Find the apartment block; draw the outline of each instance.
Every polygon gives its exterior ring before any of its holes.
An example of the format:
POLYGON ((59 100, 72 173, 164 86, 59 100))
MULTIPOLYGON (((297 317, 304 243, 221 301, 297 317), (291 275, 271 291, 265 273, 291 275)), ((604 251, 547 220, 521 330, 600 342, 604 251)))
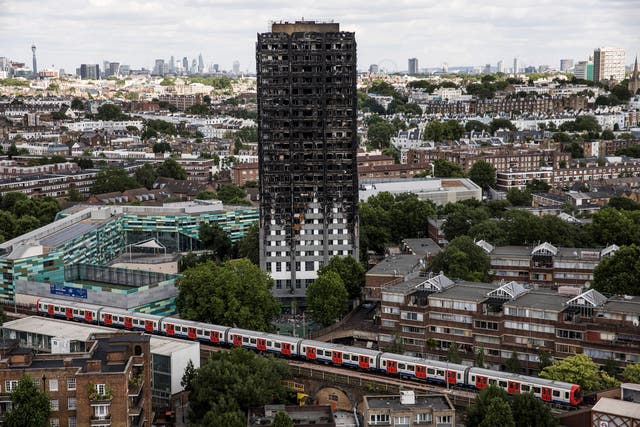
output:
POLYGON ((602 47, 594 50, 594 57, 593 61, 594 67, 594 81, 599 82, 605 80, 609 81, 620 82, 624 80, 626 71, 626 54, 624 48, 602 47))
POLYGON ((432 394, 428 395, 416 394, 412 391, 401 391, 401 395, 363 396, 363 418, 365 427, 386 425, 412 427, 426 426, 451 427, 456 426, 456 411, 448 396, 439 394, 432 394))

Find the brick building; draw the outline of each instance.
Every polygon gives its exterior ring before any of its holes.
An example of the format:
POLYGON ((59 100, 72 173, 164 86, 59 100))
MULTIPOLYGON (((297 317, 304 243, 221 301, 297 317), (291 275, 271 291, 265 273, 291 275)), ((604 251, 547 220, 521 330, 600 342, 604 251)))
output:
POLYGON ((546 113, 570 111, 575 111, 586 108, 588 103, 588 97, 579 95, 571 95, 569 96, 548 96, 528 97, 524 98, 518 97, 501 97, 490 99, 479 99, 450 101, 446 100, 437 100, 420 102, 420 106, 426 114, 432 114, 453 115, 457 114, 480 115, 495 113, 509 113, 513 112, 528 113, 546 113))
POLYGON ((454 406, 446 395, 415 395, 413 391, 401 391, 401 395, 373 396, 363 396, 363 418, 365 427, 384 425, 415 427, 426 425, 435 425, 439 427, 451 427, 456 426, 456 412, 454 406))
POLYGON ((553 358, 563 358, 582 352, 601 365, 612 359, 621 367, 640 361, 640 297, 605 297, 592 289, 579 294, 527 287, 515 282, 495 284, 453 281, 441 274, 437 276, 417 278, 383 288, 381 292, 381 324, 380 343, 382 347, 400 336, 407 353, 428 358, 445 358, 448 350, 454 342, 459 346, 461 358, 470 363, 481 348, 484 352, 484 364, 493 369, 504 368, 505 361, 515 353, 521 364, 523 373, 537 373, 540 351, 548 351, 553 358))
POLYGON ((10 393, 24 375, 30 376, 51 399, 50 425, 56 427, 96 426, 111 427, 150 426, 153 416, 151 405, 151 366, 149 337, 139 333, 126 334, 120 333, 94 334, 87 353, 80 354, 35 354, 30 350, 19 348, 17 342, 3 348, 0 364, 0 383, 3 387, 0 396, 0 412, 6 412, 10 404, 10 393))
POLYGON ((248 182, 257 182, 259 178, 258 167, 258 162, 254 163, 237 163, 232 166, 231 171, 232 179, 232 183, 238 186, 244 186, 248 182))
POLYGON ((184 111, 190 107, 197 104, 202 104, 202 95, 182 95, 168 94, 158 95, 158 100, 162 102, 167 102, 176 106, 179 111, 184 111))

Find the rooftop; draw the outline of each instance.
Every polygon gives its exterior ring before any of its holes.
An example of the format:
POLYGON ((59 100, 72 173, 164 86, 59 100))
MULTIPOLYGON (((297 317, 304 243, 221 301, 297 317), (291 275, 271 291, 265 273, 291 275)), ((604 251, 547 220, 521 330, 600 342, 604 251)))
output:
POLYGON ((438 244, 430 238, 415 238, 411 239, 404 239, 403 242, 406 246, 414 255, 424 256, 429 254, 434 255, 442 251, 442 250, 438 244))
POLYGON ((366 272, 367 275, 379 275, 400 276, 404 276, 414 271, 421 261, 421 257, 417 255, 394 255, 386 258, 366 272))
POLYGON ((603 413, 640 420, 640 404, 632 402, 628 402, 616 399, 602 397, 594 406, 592 409, 593 412, 598 412, 603 413))
POLYGON ((430 297, 435 298, 462 300, 479 302, 487 299, 487 294, 498 287, 500 285, 486 283, 461 281, 437 294, 434 294, 430 297))
POLYGON ((408 408, 418 407, 423 408, 430 408, 435 411, 453 410, 453 407, 445 396, 439 395, 415 395, 415 404, 405 404, 401 403, 399 394, 392 396, 364 396, 367 406, 371 409, 388 409, 396 411, 406 410, 408 408))
POLYGON ((522 294, 514 300, 508 301, 503 305, 508 306, 534 308, 542 309, 551 311, 551 310, 559 312, 564 310, 566 301, 568 301, 572 296, 562 295, 557 292, 549 290, 550 291, 542 290, 534 290, 527 293, 522 294))

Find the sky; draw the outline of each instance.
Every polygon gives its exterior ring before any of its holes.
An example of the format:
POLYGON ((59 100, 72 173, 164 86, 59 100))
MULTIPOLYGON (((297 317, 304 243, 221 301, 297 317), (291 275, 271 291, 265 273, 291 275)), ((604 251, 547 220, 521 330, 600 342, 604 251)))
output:
POLYGON ((151 69, 156 58, 196 58, 201 52, 206 66, 216 62, 223 69, 230 69, 234 60, 239 60, 241 70, 255 71, 255 47, 256 33, 269 31, 271 21, 307 19, 340 22, 342 31, 355 31, 358 48, 358 68, 362 70, 374 63, 389 71, 407 70, 407 58, 417 57, 420 67, 440 67, 444 62, 450 66, 495 64, 501 59, 509 69, 517 56, 521 65, 550 65, 558 68, 561 57, 584 61, 599 46, 623 47, 627 53, 627 63, 631 64, 640 47, 640 0, 172 0, 0 0, 0 55, 16 61, 31 63, 31 44, 37 45, 38 68, 63 68, 72 73, 81 63, 100 63, 106 60, 128 64, 135 69, 143 67, 151 69))

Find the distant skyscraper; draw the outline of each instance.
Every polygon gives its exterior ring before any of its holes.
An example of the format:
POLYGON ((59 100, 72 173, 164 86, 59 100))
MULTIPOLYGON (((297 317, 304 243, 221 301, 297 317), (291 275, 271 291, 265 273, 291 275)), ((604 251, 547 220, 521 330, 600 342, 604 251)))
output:
POLYGON ((202 54, 199 54, 198 61, 198 74, 203 74, 204 72, 204 64, 202 54))
POLYGON ((232 67, 234 75, 235 74, 240 74, 240 65, 239 61, 235 60, 237 61, 233 61, 232 67))
POLYGON ((517 57, 515 57, 513 61, 513 74, 517 74, 519 71, 519 66, 517 57))
POLYGON ((358 201, 356 87, 357 82, 355 33, 340 31, 339 23, 316 23, 312 21, 299 21, 294 23, 273 23, 271 32, 259 34, 256 47, 260 208, 260 266, 275 279, 274 296, 286 299, 304 299, 308 285, 316 278, 318 269, 333 257, 351 255, 358 259, 357 207, 358 201))
POLYGON ((34 43, 31 47, 32 53, 32 64, 33 78, 36 79, 38 78, 37 59, 36 58, 36 47, 34 43))
POLYGON ((605 80, 611 80, 617 82, 624 80, 626 68, 625 63, 626 54, 624 49, 620 48, 602 47, 594 50, 594 81, 599 82, 605 80))
POLYGON ((377 64, 371 64, 369 67, 369 72, 372 73, 377 73, 379 72, 379 68, 377 64))
POLYGON ((189 65, 188 58, 185 56, 182 61, 183 72, 187 74, 189 73, 189 65))
POLYGON ((81 79, 96 80, 100 78, 100 68, 98 64, 81 64, 79 71, 80 71, 80 75, 81 79))
POLYGON ((449 67, 447 62, 444 62, 442 65, 442 72, 445 73, 445 74, 449 72, 449 67))
POLYGON ((116 62, 111 62, 107 65, 109 66, 108 71, 109 69, 108 74, 111 76, 116 76, 120 75, 120 63, 116 62))
POLYGON ((164 59, 156 59, 152 73, 152 75, 161 76, 165 75, 164 74, 164 63, 165 63, 164 59))
POLYGON ((169 73, 171 74, 175 74, 176 69, 175 65, 176 65, 174 56, 173 55, 170 57, 169 68, 169 73))
POLYGON ((588 80, 593 80, 593 63, 590 61, 578 61, 574 66, 574 75, 577 79, 588 80))
POLYGON ((218 73, 219 71, 219 64, 213 64, 213 68, 215 73, 218 73))
POLYGON ((483 74, 491 74, 491 64, 486 64, 483 70, 483 74))
POLYGON ((566 72, 567 71, 574 67, 574 60, 572 59, 561 59, 560 62, 560 71, 566 72))
POLYGON ((408 74, 413 75, 418 74, 419 70, 418 69, 418 59, 416 58, 409 58, 408 61, 408 74))
POLYGON ((632 95, 635 95, 640 89, 640 73, 638 67, 638 63, 637 54, 636 56, 633 71, 631 76, 630 77, 628 86, 628 90, 630 91, 632 95))
POLYGON ((196 74, 197 70, 197 62, 195 58, 192 61, 190 70, 190 74, 196 74))
POLYGON ((505 69, 504 65, 503 60, 499 60, 497 63, 497 67, 496 68, 498 73, 505 73, 505 69))

